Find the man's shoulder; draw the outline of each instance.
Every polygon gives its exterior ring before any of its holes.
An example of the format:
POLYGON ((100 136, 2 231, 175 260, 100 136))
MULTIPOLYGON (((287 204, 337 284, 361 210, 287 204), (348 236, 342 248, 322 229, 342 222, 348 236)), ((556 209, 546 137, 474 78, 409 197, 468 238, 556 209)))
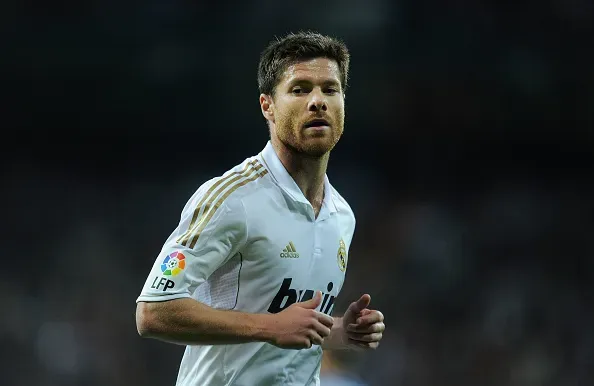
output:
POLYGON ((338 191, 334 186, 330 185, 334 201, 334 204, 339 212, 346 212, 350 214, 350 216, 354 218, 354 213, 351 207, 347 201, 338 191))
POLYGON ((268 172, 258 156, 253 156, 227 170, 221 175, 213 177, 201 184, 192 196, 188 203, 190 206, 215 205, 219 206, 224 203, 228 205, 239 201, 246 196, 263 188, 262 183, 268 172))

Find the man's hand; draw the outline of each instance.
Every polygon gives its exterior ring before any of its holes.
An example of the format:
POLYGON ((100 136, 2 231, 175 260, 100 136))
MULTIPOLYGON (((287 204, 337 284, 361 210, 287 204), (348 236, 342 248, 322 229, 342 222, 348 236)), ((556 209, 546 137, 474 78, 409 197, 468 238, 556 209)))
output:
POLYGON ((350 304, 342 319, 342 323, 345 336, 342 342, 349 347, 365 349, 373 349, 377 348, 381 339, 385 328, 383 315, 380 311, 368 309, 371 299, 370 295, 365 294, 358 300, 350 304))
POLYGON ((320 345, 323 343, 325 337, 329 336, 333 323, 333 318, 315 310, 320 304, 322 300, 322 293, 318 290, 312 299, 307 301, 293 304, 284 310, 277 314, 273 315, 273 321, 271 327, 272 341, 271 343, 281 348, 290 349, 299 349, 310 348, 313 344, 320 345))

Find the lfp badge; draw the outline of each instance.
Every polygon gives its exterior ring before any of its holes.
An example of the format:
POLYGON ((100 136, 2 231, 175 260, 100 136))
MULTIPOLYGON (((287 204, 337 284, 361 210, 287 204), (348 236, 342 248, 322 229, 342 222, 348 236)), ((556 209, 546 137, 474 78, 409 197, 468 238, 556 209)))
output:
POLYGON ((176 251, 166 256, 161 265, 161 270, 163 275, 170 276, 176 276, 184 269, 186 264, 185 260, 185 256, 180 252, 176 251))

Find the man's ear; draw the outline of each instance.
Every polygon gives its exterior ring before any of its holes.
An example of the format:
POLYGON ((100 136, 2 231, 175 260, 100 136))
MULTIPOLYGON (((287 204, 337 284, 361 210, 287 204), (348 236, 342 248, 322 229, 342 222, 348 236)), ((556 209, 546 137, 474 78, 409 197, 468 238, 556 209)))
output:
POLYGON ((274 104, 273 100, 271 96, 266 94, 260 94, 259 100, 263 116, 269 121, 274 122, 275 120, 273 108, 274 104))

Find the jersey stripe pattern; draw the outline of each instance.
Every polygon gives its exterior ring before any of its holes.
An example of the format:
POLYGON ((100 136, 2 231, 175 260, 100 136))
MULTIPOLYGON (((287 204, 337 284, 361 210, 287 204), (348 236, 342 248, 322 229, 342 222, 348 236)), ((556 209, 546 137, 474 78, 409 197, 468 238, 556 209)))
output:
POLYGON ((215 182, 202 197, 195 209, 188 230, 176 241, 182 245, 189 248, 194 248, 201 233, 215 213, 228 196, 232 194, 235 190, 253 181, 266 175, 268 172, 260 163, 256 158, 251 161, 247 162, 244 168, 239 172, 233 172, 215 182))

